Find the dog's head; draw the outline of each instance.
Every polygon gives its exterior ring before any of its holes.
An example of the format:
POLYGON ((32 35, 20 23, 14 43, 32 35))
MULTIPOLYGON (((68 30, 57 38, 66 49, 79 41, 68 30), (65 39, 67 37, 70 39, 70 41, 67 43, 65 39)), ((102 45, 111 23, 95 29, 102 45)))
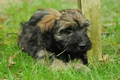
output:
POLYGON ((65 10, 61 11, 62 12, 58 15, 49 15, 45 16, 41 22, 37 24, 40 28, 42 33, 45 34, 49 31, 51 33, 48 33, 53 35, 51 37, 54 39, 50 39, 46 38, 49 40, 54 43, 55 47, 56 47, 60 50, 62 51, 63 50, 67 50, 68 52, 72 52, 87 51, 91 49, 91 42, 89 38, 86 33, 87 29, 87 28, 90 24, 90 23, 84 16, 81 12, 80 10, 74 9, 70 10, 69 8, 69 10, 65 10))
POLYGON ((60 49, 65 49, 70 52, 73 52, 86 51, 90 49, 91 49, 91 43, 89 38, 86 33, 87 29, 87 28, 90 24, 90 23, 84 16, 81 12, 80 10, 65 10, 67 11, 63 11, 61 16, 60 17, 56 22, 55 28, 56 28, 54 32, 54 37, 56 41, 56 46, 60 49))

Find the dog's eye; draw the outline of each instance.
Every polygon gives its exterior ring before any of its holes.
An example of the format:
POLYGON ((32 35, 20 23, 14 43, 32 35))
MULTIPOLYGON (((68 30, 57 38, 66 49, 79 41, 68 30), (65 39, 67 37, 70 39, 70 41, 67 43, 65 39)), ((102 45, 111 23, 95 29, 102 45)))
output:
POLYGON ((70 28, 65 28, 67 29, 62 29, 58 32, 60 33, 64 33, 69 34, 74 31, 70 28))
POLYGON ((68 34, 72 33, 72 30, 71 29, 67 29, 66 31, 68 34))

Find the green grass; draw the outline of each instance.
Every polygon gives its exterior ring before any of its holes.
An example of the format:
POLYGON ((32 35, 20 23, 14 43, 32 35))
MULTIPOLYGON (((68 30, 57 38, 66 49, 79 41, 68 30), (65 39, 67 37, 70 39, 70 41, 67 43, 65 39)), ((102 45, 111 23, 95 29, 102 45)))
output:
POLYGON ((6 18, 0 22, 0 39, 3 41, 0 41, 0 80, 5 80, 3 79, 12 80, 120 80, 120 68, 119 70, 120 64, 120 31, 119 33, 120 27, 120 19, 119 14, 120 16, 120 10, 119 6, 120 4, 119 0, 101 0, 101 15, 102 13, 101 20, 101 26, 103 27, 104 31, 105 32, 109 33, 108 35, 104 34, 102 37, 103 55, 108 54, 109 56, 113 61, 107 61, 104 63, 99 63, 93 66, 90 66, 91 71, 88 73, 81 71, 80 72, 73 69, 66 69, 62 71, 53 71, 49 69, 48 68, 46 65, 40 65, 42 66, 37 65, 36 61, 25 53, 21 52, 19 46, 17 45, 17 41, 18 35, 16 34, 9 34, 12 33, 18 33, 20 28, 20 22, 29 20, 30 16, 39 8, 46 8, 51 7, 56 9, 59 10, 70 8, 75 9, 73 8, 77 8, 77 4, 73 1, 65 0, 34 0, 31 2, 24 1, 22 4, 17 2, 11 3, 8 4, 9 8, 4 8, 4 6, 0 7, 5 11, 0 13, 0 19, 1 17, 1 16, 5 16, 6 18), (9 57, 14 55, 15 54, 18 56, 14 57, 13 61, 17 63, 10 68, 8 66, 8 59, 9 57))

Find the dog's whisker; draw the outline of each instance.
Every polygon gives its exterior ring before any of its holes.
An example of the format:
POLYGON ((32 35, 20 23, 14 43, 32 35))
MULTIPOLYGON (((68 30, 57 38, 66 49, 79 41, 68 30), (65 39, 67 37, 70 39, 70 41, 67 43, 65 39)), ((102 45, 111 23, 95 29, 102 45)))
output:
POLYGON ((64 53, 66 50, 67 49, 64 50, 60 53, 57 55, 57 57, 64 53))

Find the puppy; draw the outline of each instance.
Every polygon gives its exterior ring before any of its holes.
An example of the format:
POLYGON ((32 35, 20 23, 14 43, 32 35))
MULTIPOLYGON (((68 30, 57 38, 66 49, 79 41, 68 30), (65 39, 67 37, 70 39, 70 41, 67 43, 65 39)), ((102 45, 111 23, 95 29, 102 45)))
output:
POLYGON ((21 30, 21 32, 19 36, 19 42, 18 42, 20 47, 24 49, 22 50, 25 52, 36 59, 36 60, 44 58, 47 56, 50 60, 51 59, 54 57, 64 62, 68 62, 75 59, 80 60, 82 60, 83 64, 87 64, 88 63, 87 56, 87 51, 91 49, 92 48, 92 44, 89 38, 86 33, 87 29, 87 28, 90 24, 89 19, 88 21, 79 9, 68 9, 60 11, 58 11, 54 9, 49 9, 47 10, 37 10, 34 14, 30 19, 29 21, 22 23, 21 30))

